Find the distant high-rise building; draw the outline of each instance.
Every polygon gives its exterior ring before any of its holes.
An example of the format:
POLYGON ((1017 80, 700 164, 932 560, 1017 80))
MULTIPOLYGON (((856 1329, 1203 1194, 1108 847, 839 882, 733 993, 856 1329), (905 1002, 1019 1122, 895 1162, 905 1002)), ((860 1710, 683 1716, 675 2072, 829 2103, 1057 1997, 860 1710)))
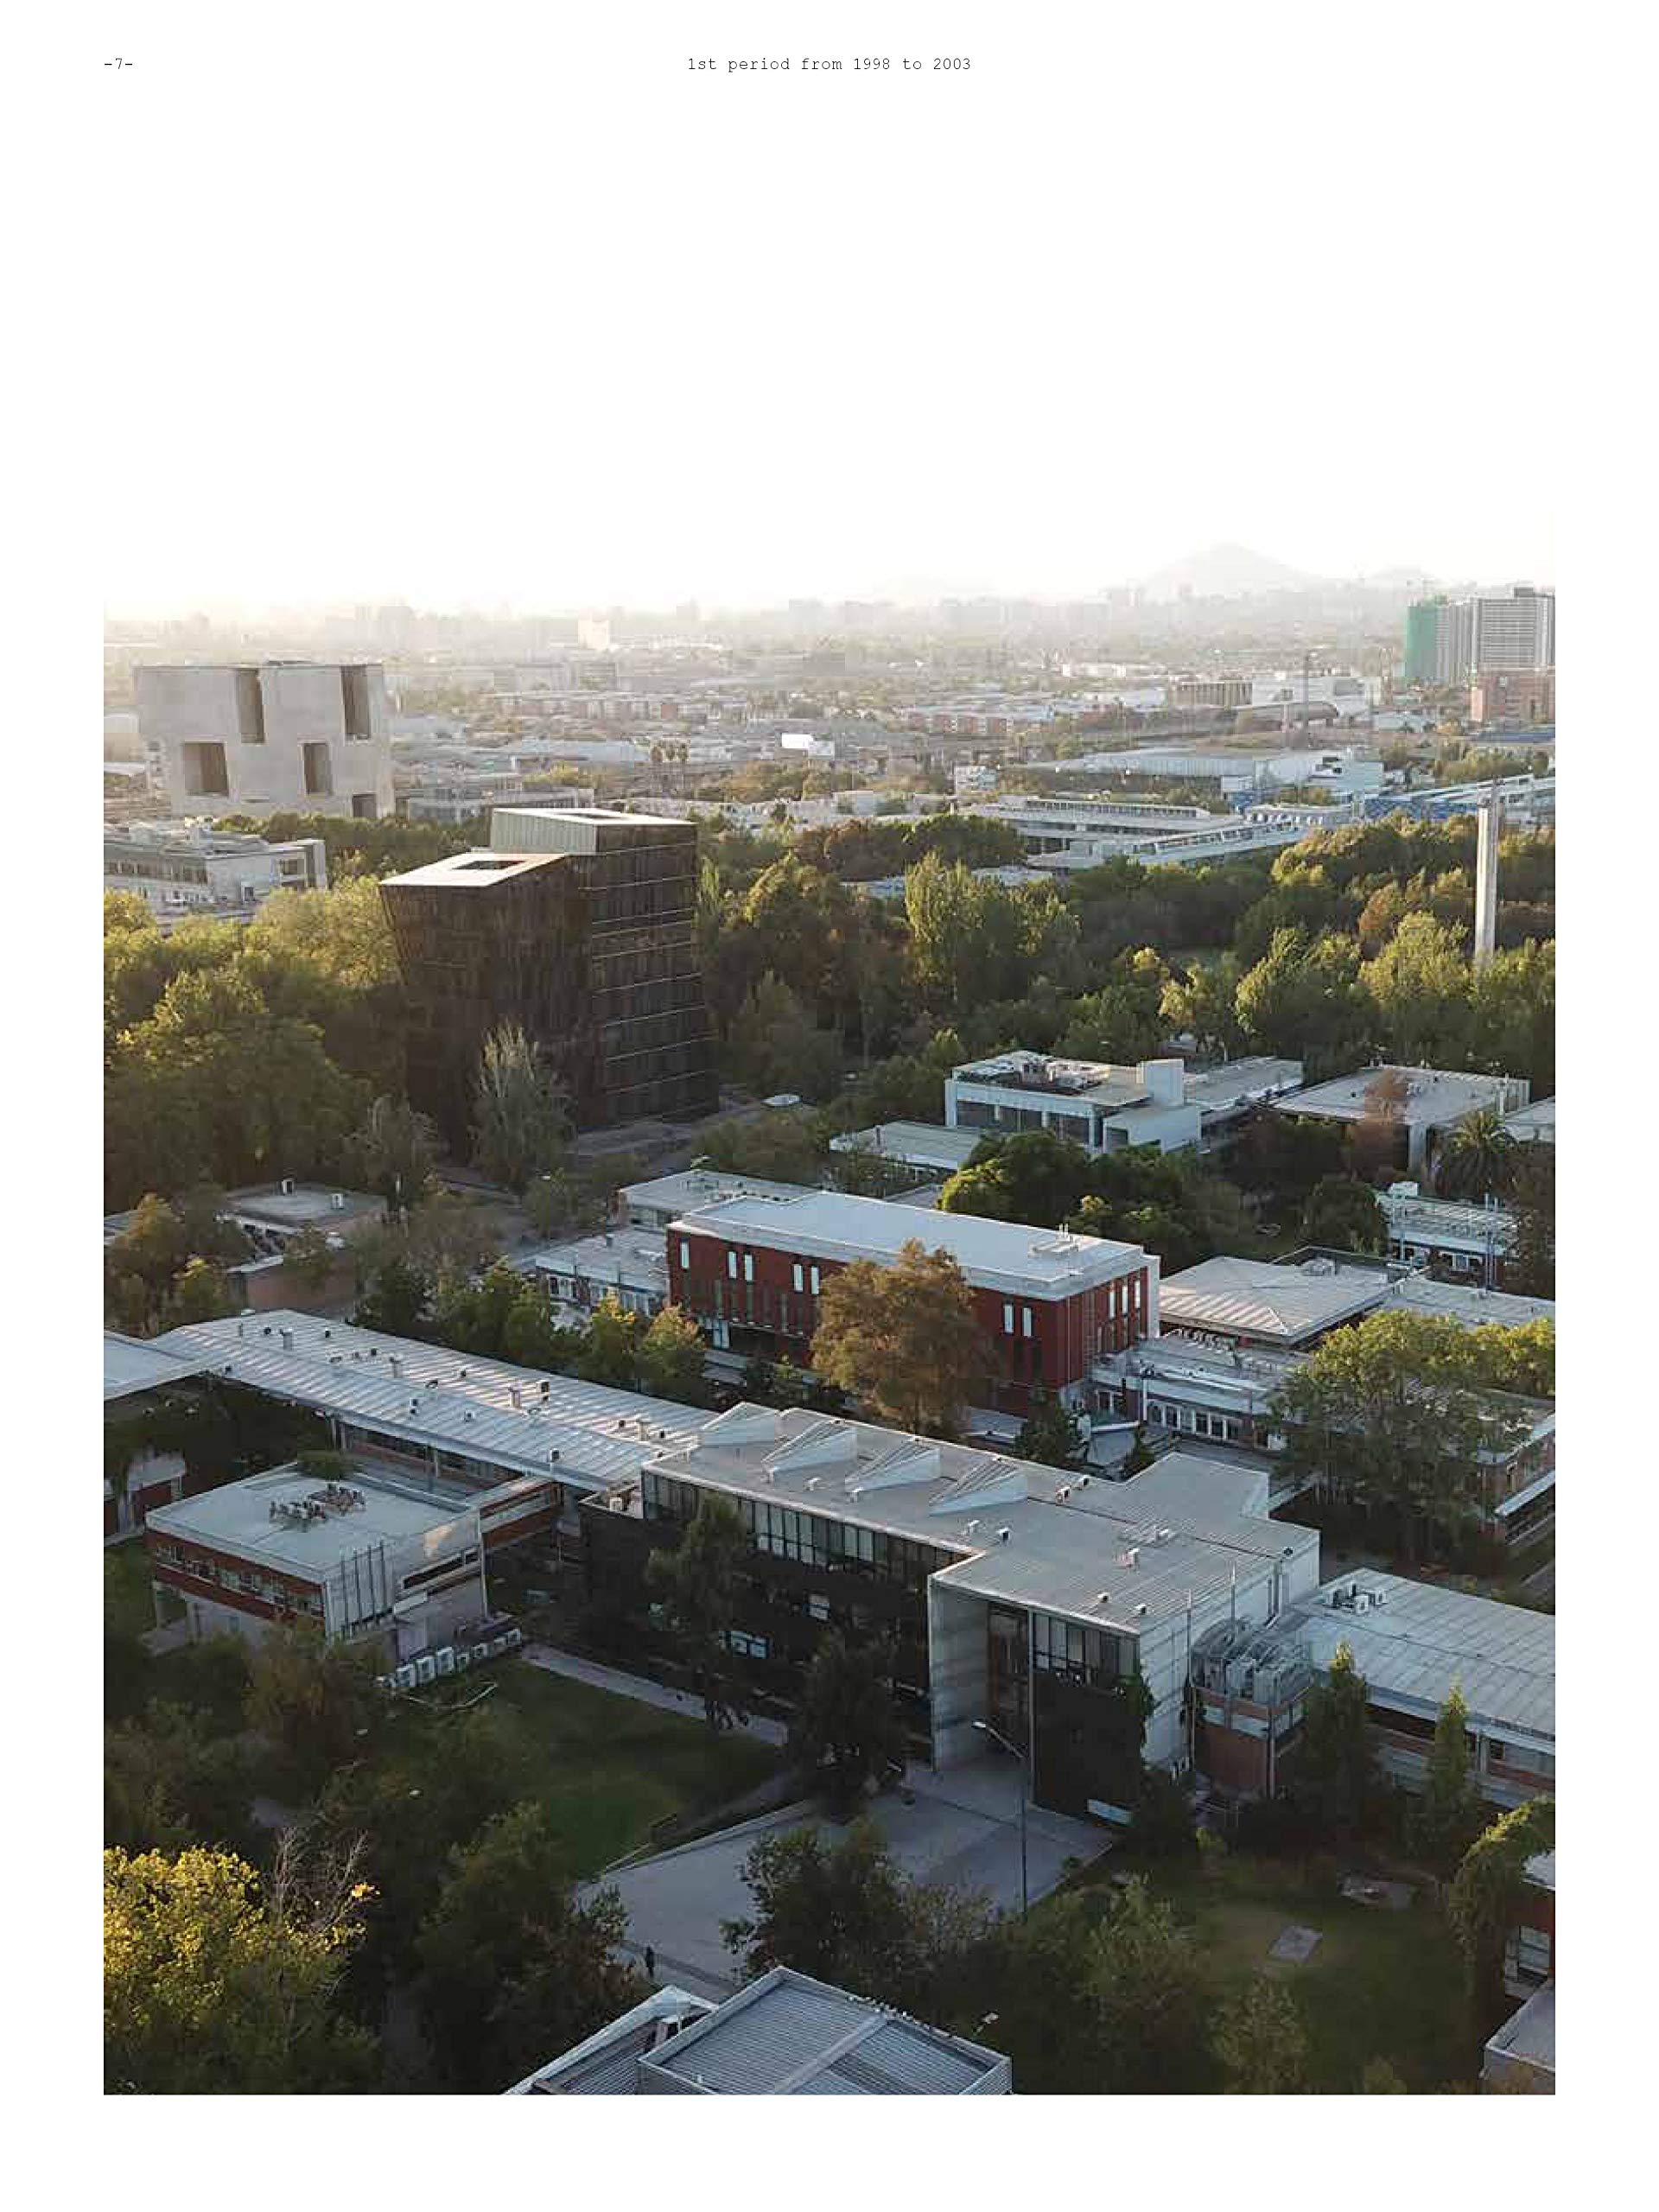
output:
POLYGON ((504 807, 493 814, 491 849, 464 853, 384 881, 381 890, 412 1013, 408 1044, 409 1093, 457 1147, 467 1144, 479 1056, 486 1035, 505 1022, 520 1026, 567 1087, 578 1128, 605 1126, 644 1117, 688 1120, 712 1111, 719 1102, 714 1038, 703 990, 696 933, 696 833, 692 823, 590 808, 557 811, 504 807))
POLYGON ((1535 672, 1554 666, 1554 593, 1518 586, 1503 596, 1478 596, 1471 602, 1471 674, 1510 671, 1535 672))
POLYGON ((1414 603, 1407 611, 1404 678, 1408 684, 1452 685, 1466 678, 1472 625, 1469 601, 1453 601, 1443 596, 1414 603))
POLYGON ((1542 672, 1554 666, 1554 594, 1519 585, 1506 594, 1480 594, 1457 601, 1442 596, 1415 602, 1407 610, 1404 675, 1407 683, 1456 684, 1484 673, 1542 672))
POLYGON ((241 666, 145 665, 134 671, 139 728, 154 772, 174 815, 318 813, 376 818, 392 813, 394 803, 384 673, 378 664, 339 664, 282 661, 241 666))

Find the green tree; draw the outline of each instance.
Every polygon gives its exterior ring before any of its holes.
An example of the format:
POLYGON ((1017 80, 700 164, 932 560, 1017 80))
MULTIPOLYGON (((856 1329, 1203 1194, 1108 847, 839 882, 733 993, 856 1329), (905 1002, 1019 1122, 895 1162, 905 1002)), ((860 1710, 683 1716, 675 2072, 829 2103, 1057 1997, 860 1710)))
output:
POLYGON ((1515 1225, 1508 1256, 1507 1272, 1510 1286, 1519 1294, 1553 1300, 1555 1282, 1554 1231, 1554 1144, 1531 1141, 1518 1149, 1513 1164, 1510 1203, 1515 1225))
POLYGON ((249 1811, 251 1790, 242 1747, 216 1732, 208 1713, 157 1700, 139 1718, 105 1729, 105 1845, 136 1853, 154 1850, 174 1854, 194 1846, 239 1851, 251 1841, 249 1811))
POLYGON ((817 1027, 800 998, 775 976, 766 972, 750 988, 731 1025, 728 1039, 733 1071, 747 1089, 762 1096, 790 1093, 823 1100, 833 1096, 840 1082, 842 1057, 833 1035, 817 1027))
POLYGON ((1293 2094, 1306 2090, 1308 2038, 1298 2006, 1287 1988, 1262 1974, 1255 1974, 1243 1990, 1222 2005, 1213 2037, 1229 2093, 1252 2094, 1293 2094))
POLYGON ((947 1433, 955 1429, 976 1386, 982 1387, 987 1353, 974 1317, 972 1290, 957 1262, 942 1249, 929 1254, 918 1239, 909 1239, 891 1266, 856 1261, 825 1278, 811 1355, 812 1368, 824 1380, 916 1433, 929 1427, 947 1433))
POLYGON ((385 1699, 375 1685, 376 1662, 372 1649, 327 1640, 321 1630, 306 1623, 275 1625, 262 1639, 252 1658, 246 1709, 248 1725, 278 1745, 293 1777, 311 1795, 329 1773, 372 1748, 384 1722, 385 1699))
POLYGON ((302 1294, 317 1296, 327 1287, 340 1262, 325 1233, 308 1224, 299 1230, 289 1241, 283 1255, 283 1273, 285 1280, 290 1278, 302 1294))
POLYGON ((1186 2093, 1210 2087, 1205 2030, 1210 1999, 1203 1962, 1193 1938, 1178 1925, 1171 1905, 1154 1898, 1142 1878, 1135 1877, 1116 1891, 1084 1957, 1083 1967, 1094 1999, 1102 2092, 1122 2094, 1186 2093))
POLYGON ((1423 1794, 1415 1809, 1415 1833, 1431 1863, 1447 1874, 1457 1866, 1483 1825, 1482 1802, 1471 1773, 1467 1707, 1459 1685, 1454 1684, 1439 1714, 1427 1761, 1423 1794))
POLYGON ((1364 1826, 1375 1801, 1377 1771, 1367 1726, 1368 1686, 1345 1640, 1338 1643, 1325 1680, 1313 1681, 1306 1696, 1304 1732, 1295 1766, 1294 1792, 1322 1832, 1338 1837, 1355 1834, 1364 1826))
POLYGON ((1335 1249, 1379 1255, 1387 1250, 1389 1222, 1373 1189, 1352 1176, 1323 1177, 1311 1193, 1302 1213, 1300 1233, 1304 1243, 1335 1249))
POLYGON ((1237 992, 1243 971, 1236 956, 1228 953, 1213 961, 1195 962, 1184 978, 1172 977, 1163 988, 1159 1011, 1162 1033, 1167 1035, 1192 1034, 1200 1053, 1230 1060, 1243 1052, 1247 1039, 1237 1007, 1237 992))
POLYGON ((1555 1808, 1553 1797, 1538 1797, 1510 1810, 1488 1827, 1466 1850, 1447 1897, 1448 1917, 1463 1955, 1471 1988, 1478 2007, 1488 2013, 1500 2010, 1505 2002, 1503 1988, 1503 1956, 1510 1929, 1516 1923, 1527 1887, 1527 1861, 1555 1847, 1555 1808))
POLYGON ((1240 979, 1235 1002, 1248 1039, 1257 1051, 1302 1060, 1311 1081, 1363 1062, 1370 1020, 1369 1002, 1361 992, 1358 949, 1351 940, 1329 933, 1310 938, 1302 928, 1276 929, 1266 954, 1240 979))
POLYGON ((1426 912, 1413 912, 1403 917, 1389 942, 1363 971, 1363 985, 1376 1008, 1378 1033, 1393 1058, 1408 1065, 1461 1066, 1469 1050, 1471 1033, 1471 973, 1459 932, 1426 912))
POLYGON ((577 1363, 577 1371, 585 1381, 627 1390, 637 1387, 641 1345, 640 1316, 625 1308, 614 1292, 607 1292, 588 1322, 583 1346, 577 1363))
POLYGON ((565 1095, 542 1063, 540 1055, 521 1027, 507 1023, 489 1033, 481 1048, 474 1096, 474 1159, 481 1173, 490 1180, 515 1192, 522 1192, 534 1179, 556 1166, 563 1152, 568 1125, 565 1095))
POLYGON ((990 1936, 995 1917, 986 1900, 975 1895, 907 1880, 869 1821, 858 1821, 840 1843, 826 1844, 821 1830, 805 1827, 767 1834, 751 1848, 742 1871, 753 1904, 750 1916, 724 1923, 724 1939, 751 1979, 780 1964, 919 2016, 940 2018, 952 2011, 953 1984, 971 1953, 990 1936))
POLYGON ((393 1253, 373 1271, 358 1300, 352 1317, 356 1325, 394 1336, 419 1337, 431 1312, 432 1284, 429 1277, 406 1259, 393 1253))
POLYGON ((1014 1457, 1066 1469, 1077 1465, 1084 1457, 1088 1445, 1087 1425, 1058 1400, 1039 1389, 1033 1389, 1031 1408, 1016 1437, 1014 1448, 1014 1457))
POLYGON ((1442 1193, 1478 1203, 1489 1196, 1505 1197, 1512 1180, 1516 1147, 1496 1108, 1484 1108, 1468 1116, 1452 1129, 1440 1154, 1437 1180, 1442 1193))
POLYGON ((212 1261, 197 1255, 189 1260, 177 1278, 164 1317, 169 1327, 223 1318, 238 1312, 240 1302, 232 1292, 225 1273, 212 1261))
POLYGON ((1555 1086, 1555 947, 1553 941, 1531 939, 1517 946, 1500 950, 1471 982, 1470 1064, 1491 1073, 1525 1077, 1535 1098, 1553 1096, 1555 1086))
POLYGON ((365 2032, 340 2018, 335 2006, 336 1985, 360 1931, 366 1892, 348 1860, 302 1891, 289 1855, 282 1852, 269 1878, 232 1853, 193 1848, 174 1856, 113 1848, 104 1856, 105 2064, 106 2093, 280 2094, 333 2093, 370 2086, 374 2048, 365 2032))
POLYGON ((1369 2060, 1363 2069, 1358 2087, 1361 2094, 1409 2094, 1408 2086, 1389 2061, 1379 2056, 1369 2060))
POLYGON ((1090 1160, 1082 1147, 1048 1131, 1029 1131, 1011 1137, 982 1139, 967 1166, 948 1179, 938 1199, 939 1211, 1055 1228, 1080 1205, 1090 1183, 1090 1160))
POLYGON ((690 1315, 672 1303, 664 1307, 652 1320, 639 1341, 638 1353, 639 1387, 646 1394, 694 1406, 708 1403, 708 1387, 705 1372, 709 1348, 690 1315))
POLYGON ((843 1811, 861 1796, 868 1781, 880 1781, 891 1766, 901 1771, 906 1764, 904 1724, 892 1694, 890 1672, 876 1646, 850 1643, 833 1630, 820 1641, 806 1671, 791 1732, 791 1751, 813 1773, 827 1768, 827 1785, 832 1803, 843 1811))
POLYGON ((717 1733, 735 1717, 727 1694, 729 1675, 728 1635, 734 1624, 742 1569, 751 1552, 750 1539, 735 1509, 726 1499, 705 1493, 676 1548, 652 1551, 646 1566, 647 1585, 663 1604, 667 1626, 701 1695, 710 1733, 717 1733))
POLYGON ((627 1917, 615 1890, 605 1888, 579 1904, 570 1889, 567 1845, 543 1805, 531 1800, 489 1821, 473 1843, 452 1853, 452 1872, 416 1942, 420 1971, 416 1993, 421 2019, 448 2088, 499 2093, 549 2056, 580 2041, 648 1993, 643 1977, 617 1955, 626 1936, 627 1917))
POLYGON ((401 1217, 426 1191, 436 1165, 437 1144, 434 1123, 402 1098, 383 1095, 374 1098, 348 1147, 353 1172, 361 1179, 365 1187, 384 1197, 393 1216, 401 1217))

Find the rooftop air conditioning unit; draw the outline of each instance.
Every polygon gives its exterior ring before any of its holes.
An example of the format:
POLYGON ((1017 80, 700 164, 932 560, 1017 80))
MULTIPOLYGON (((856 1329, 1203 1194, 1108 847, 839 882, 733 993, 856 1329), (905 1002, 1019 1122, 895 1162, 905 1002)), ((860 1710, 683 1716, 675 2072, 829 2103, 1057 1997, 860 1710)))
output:
POLYGON ((294 1179, 290 1177, 286 1177, 281 1179, 280 1187, 281 1194, 285 1196, 293 1194, 295 1187, 294 1179))
POLYGON ((393 1681, 396 1688, 400 1690, 412 1690, 416 1685, 417 1678, 416 1668, 413 1665, 406 1662, 399 1665, 394 1671, 393 1681))
POLYGON ((440 1649, 435 1656, 437 1675, 442 1677, 452 1675, 455 1671, 455 1653, 453 1646, 446 1646, 440 1649))
POLYGON ((415 1663, 417 1681, 423 1685, 433 1683, 436 1675, 436 1664, 435 1656, 431 1654, 424 1654, 418 1656, 415 1663))

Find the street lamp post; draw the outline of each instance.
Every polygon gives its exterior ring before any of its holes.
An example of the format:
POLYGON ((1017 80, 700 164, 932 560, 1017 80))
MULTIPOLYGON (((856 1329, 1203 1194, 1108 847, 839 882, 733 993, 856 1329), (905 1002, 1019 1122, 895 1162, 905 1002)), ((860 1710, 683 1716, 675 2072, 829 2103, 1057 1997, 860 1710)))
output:
POLYGON ((1025 1754, 982 1719, 976 1719, 971 1725, 976 1730, 985 1734, 1003 1751, 1020 1762, 1020 1838, 1022 1921, 1028 1916, 1028 1883, 1027 1836, 1027 1795, 1025 1768, 1025 1754))

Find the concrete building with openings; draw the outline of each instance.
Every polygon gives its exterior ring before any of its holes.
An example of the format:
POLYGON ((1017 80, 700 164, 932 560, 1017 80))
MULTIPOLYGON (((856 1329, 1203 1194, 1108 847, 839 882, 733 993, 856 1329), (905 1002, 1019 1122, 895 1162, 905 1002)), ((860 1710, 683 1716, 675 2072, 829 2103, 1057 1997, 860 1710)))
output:
POLYGON ((575 1123, 585 1129, 649 1117, 687 1121, 711 1112, 718 1103, 714 1036, 703 991, 695 930, 697 834, 691 823, 592 808, 524 808, 495 810, 490 850, 466 852, 385 880, 380 887, 411 1010, 408 1046, 410 1093, 455 1146, 467 1142, 480 1052, 486 1035, 504 1023, 520 1027, 568 1089, 575 1123))
POLYGON ((1130 1066, 1074 1060, 1018 1049, 957 1066, 944 1084, 946 1127, 986 1135, 1008 1135, 1044 1128, 1078 1144, 1093 1157, 1144 1144, 1168 1153, 1198 1145, 1204 1123, 1200 1103, 1187 1100, 1184 1065, 1179 1058, 1159 1059, 1130 1066))
POLYGON ((657 1455, 635 1482, 584 1506, 584 1556, 591 1595, 630 1614, 651 1638, 645 1564, 653 1549, 673 1546, 710 1492, 735 1508, 752 1541, 728 1645, 758 1688, 792 1700, 819 1640, 833 1628, 891 1644, 895 1688, 914 1738, 940 1770, 982 1755, 982 1719, 1027 1752, 1033 1801, 1058 1811, 1118 1819, 1134 1791, 1139 1744, 1125 1738, 1122 1684, 1138 1675, 1153 1700, 1144 1756, 1163 1766, 1187 1764, 1185 1688, 1191 1649, 1217 1622, 1264 1624, 1319 1583, 1318 1532, 1269 1519, 1260 1472, 1176 1453, 1122 1484, 849 1421, 744 1404, 704 1423, 692 1446, 657 1455))
POLYGON ((1159 1262, 1139 1246, 828 1192, 811 1192, 786 1199, 739 1198, 683 1216, 667 1230, 671 1297, 695 1318, 717 1347, 805 1360, 818 1325, 822 1286, 833 1273, 859 1260, 890 1267, 912 1239, 955 1258, 972 1287, 975 1317, 986 1345, 986 1404, 993 1409, 1023 1411, 1037 1387, 1068 1402, 1085 1402, 1093 1361, 1157 1331, 1159 1262))
POLYGON ((155 777, 175 816, 315 812, 374 819, 393 812, 394 793, 384 671, 379 664, 272 661, 238 666, 141 665, 133 671, 139 728, 155 777))

